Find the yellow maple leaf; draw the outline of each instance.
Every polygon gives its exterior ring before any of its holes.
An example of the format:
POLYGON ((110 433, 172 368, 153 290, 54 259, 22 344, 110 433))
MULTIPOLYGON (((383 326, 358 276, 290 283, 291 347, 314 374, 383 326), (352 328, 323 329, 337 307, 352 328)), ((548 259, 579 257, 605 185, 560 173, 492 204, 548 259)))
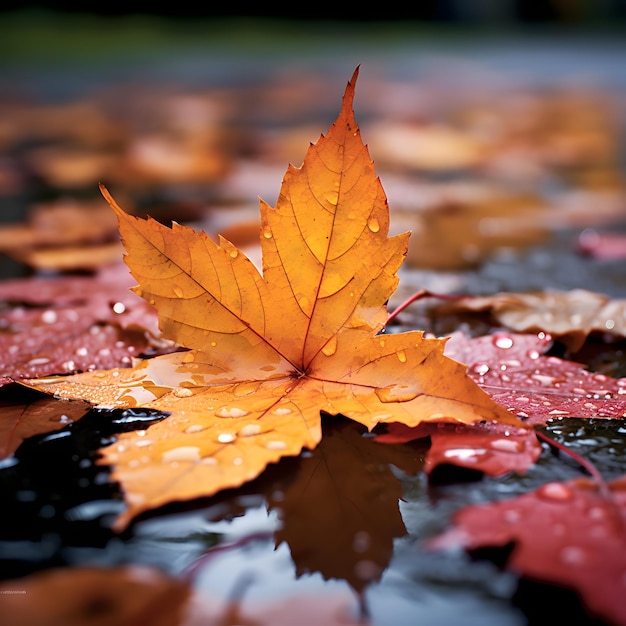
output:
POLYGON ((125 433, 103 451, 102 462, 114 464, 113 478, 121 483, 129 506, 116 522, 121 529, 137 514, 172 501, 208 496, 256 477, 268 464, 316 446, 321 437, 321 412, 343 415, 371 428, 382 422, 401 422, 412 427, 425 420, 449 420, 467 423, 490 419, 521 425, 512 414, 492 401, 466 374, 465 366, 444 356, 444 340, 424 337, 419 331, 381 335, 387 316, 385 303, 398 284, 397 271, 406 254, 409 233, 388 238, 389 214, 387 200, 366 147, 362 142, 352 107, 358 67, 345 90, 341 112, 327 134, 310 146, 301 168, 288 167, 275 208, 261 201, 262 273, 228 240, 212 241, 206 234, 175 223, 170 227, 126 214, 103 187, 102 192, 117 215, 131 273, 139 283, 135 290, 157 308, 162 333, 190 350, 144 360, 132 368, 91 372, 69 377, 31 381, 31 386, 59 396, 86 399, 99 406, 154 408, 172 414, 143 433, 125 433))

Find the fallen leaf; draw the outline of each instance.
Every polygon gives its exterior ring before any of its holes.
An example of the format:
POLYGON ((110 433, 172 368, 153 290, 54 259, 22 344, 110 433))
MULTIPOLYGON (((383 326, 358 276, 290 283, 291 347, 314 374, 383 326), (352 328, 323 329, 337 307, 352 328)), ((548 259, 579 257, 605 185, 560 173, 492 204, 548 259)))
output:
POLYGON ((595 258, 605 260, 621 260, 626 259, 626 235, 607 232, 600 232, 594 229, 589 228, 584 230, 578 237, 577 248, 583 254, 595 258))
POLYGON ((487 197, 447 200, 445 194, 439 203, 415 215, 414 210, 412 217, 416 229, 407 256, 407 263, 415 267, 442 270, 452 270, 475 266, 499 249, 512 247, 521 248, 546 242, 550 236, 550 229, 544 217, 550 208, 545 201, 531 195, 498 193, 493 192, 487 197))
POLYGON ((346 89, 341 112, 329 132, 310 147, 301 168, 288 167, 275 209, 261 201, 262 275, 236 247, 221 237, 217 245, 206 234, 175 223, 171 227, 127 215, 102 188, 118 218, 131 272, 140 284, 135 291, 157 308, 162 335, 192 350, 146 360, 131 369, 90 372, 73 377, 33 381, 32 387, 60 396, 86 399, 100 406, 153 408, 173 414, 149 429, 145 439, 128 433, 103 451, 102 463, 115 464, 113 478, 122 484, 130 508, 117 520, 116 529, 125 526, 136 514, 172 501, 212 495, 221 489, 238 486, 256 476, 271 462, 316 446, 321 438, 320 411, 353 419, 370 429, 380 422, 400 422, 413 426, 425 420, 442 419, 466 423, 492 419, 519 426, 519 419, 492 401, 466 374, 464 366, 444 356, 444 340, 424 337, 420 331, 380 336, 387 317, 385 303, 397 285, 396 273, 406 253, 408 234, 388 238, 389 213, 387 201, 351 111, 358 68, 346 89))
POLYGON ((14 626, 134 626, 141 624, 156 626, 289 626, 297 622, 303 626, 367 626, 369 620, 360 617, 356 599, 353 594, 338 592, 306 594, 288 598, 253 602, 243 599, 229 600, 194 591, 188 583, 146 566, 133 565, 108 568, 89 566, 47 570, 28 577, 0 582, 0 602, 4 623, 14 626))
POLYGON ((7 380, 76 372, 131 364, 133 358, 142 353, 163 353, 173 350, 173 344, 162 340, 158 331, 156 313, 149 304, 129 291, 132 281, 120 263, 118 267, 110 267, 92 276, 37 277, 4 281, 0 285, 0 321, 3 331, 0 335, 0 370, 7 380))
POLYGON ((499 332, 488 336, 471 338, 458 331, 453 334, 446 345, 446 354, 468 365, 468 375, 497 402, 505 406, 532 425, 544 425, 549 420, 569 417, 584 418, 623 418, 626 414, 626 378, 616 378, 587 370, 581 364, 545 354, 552 344, 551 336, 499 332))
POLYGON ((574 289, 569 291, 547 290, 536 293, 509 293, 503 292, 487 296, 474 296, 464 298, 436 307, 440 313, 463 310, 468 311, 488 311, 503 327, 519 332, 544 332, 563 343, 572 354, 581 348, 589 334, 593 332, 606 333, 618 337, 626 337, 626 300, 616 299, 583 289, 574 289))
POLYGON ((535 491, 510 500, 468 507, 458 511, 454 517, 452 528, 428 542, 431 549, 445 549, 460 547, 470 551, 483 547, 503 547, 513 543, 513 549, 507 561, 508 568, 530 579, 576 590, 590 614, 613 624, 626 624, 626 605, 624 601, 624 572, 626 568, 626 537, 624 531, 626 520, 626 478, 621 478, 609 483, 610 497, 601 494, 596 483, 588 479, 580 479, 566 483, 552 482, 544 484, 535 491))
POLYGON ((59 200, 53 203, 35 205, 29 210, 26 223, 20 224, 4 224, 0 226, 0 251, 10 254, 17 252, 26 247, 31 248, 49 246, 57 247, 70 244, 118 240, 117 226, 114 217, 108 209, 99 202, 79 202, 75 200, 59 200))
POLYGON ((500 476, 513 472, 522 474, 535 463, 541 454, 541 446, 534 432, 526 428, 518 428, 498 422, 472 425, 424 422, 415 427, 409 427, 403 424, 388 424, 386 432, 376 436, 375 442, 397 444, 428 437, 431 443, 426 457, 424 471, 430 475, 436 468, 448 465, 467 468, 491 476, 500 476))
POLYGON ((47 396, 36 398, 22 399, 19 393, 12 389, 9 401, 0 397, 0 459, 10 456, 26 438, 36 435, 58 430, 79 419, 90 409, 90 405, 84 401, 70 400, 56 401, 47 396))
POLYGON ((191 596, 191 590, 187 585, 156 570, 139 566, 131 566, 106 569, 94 567, 68 568, 43 571, 26 578, 4 581, 0 585, 0 605, 5 623, 15 626, 32 626, 43 624, 50 626, 91 626, 149 624, 156 626, 187 626, 193 623, 200 625, 199 621, 188 622, 184 615, 184 609, 191 596))

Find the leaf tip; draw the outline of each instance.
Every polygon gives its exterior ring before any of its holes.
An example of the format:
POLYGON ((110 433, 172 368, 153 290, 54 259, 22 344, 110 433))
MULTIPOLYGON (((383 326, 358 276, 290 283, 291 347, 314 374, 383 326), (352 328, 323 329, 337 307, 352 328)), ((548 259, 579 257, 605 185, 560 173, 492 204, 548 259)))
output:
POLYGON ((352 108, 352 105, 354 97, 356 83, 359 73, 360 67, 360 63, 355 69, 351 78, 348 82, 344 95, 344 107, 352 108))
POLYGON ((99 183, 99 187, 100 191, 104 198, 115 212, 119 216, 125 213, 123 209, 119 206, 103 183, 99 183))

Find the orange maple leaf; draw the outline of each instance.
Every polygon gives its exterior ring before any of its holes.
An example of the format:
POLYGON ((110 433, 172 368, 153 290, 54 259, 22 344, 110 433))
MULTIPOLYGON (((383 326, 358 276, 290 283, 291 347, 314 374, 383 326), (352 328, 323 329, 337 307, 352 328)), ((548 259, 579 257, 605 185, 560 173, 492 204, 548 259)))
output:
POLYGON ((122 484, 129 507, 116 522, 119 529, 141 512, 174 501, 211 495, 224 488, 236 487, 258 475, 271 462, 316 446, 321 437, 321 412, 343 415, 371 428, 382 422, 400 422, 413 427, 425 420, 449 420, 467 423, 491 419, 521 425, 512 414, 492 401, 466 374, 465 366, 444 356, 444 340, 424 337, 419 331, 381 335, 387 316, 385 303, 398 284, 397 271, 406 254, 409 233, 388 238, 389 212, 386 198, 351 110, 358 67, 345 90, 341 112, 328 133, 310 146, 301 168, 288 167, 275 208, 261 201, 262 273, 235 247, 221 236, 217 244, 204 233, 173 223, 172 227, 127 215, 102 186, 103 193, 117 215, 127 254, 125 260, 139 285, 134 290, 156 307, 163 335, 192 350, 144 360, 133 368, 94 372, 35 382, 37 388, 60 396, 87 399, 101 406, 155 408, 172 414, 143 433, 126 433, 103 451, 103 462, 115 465, 113 478, 122 484))

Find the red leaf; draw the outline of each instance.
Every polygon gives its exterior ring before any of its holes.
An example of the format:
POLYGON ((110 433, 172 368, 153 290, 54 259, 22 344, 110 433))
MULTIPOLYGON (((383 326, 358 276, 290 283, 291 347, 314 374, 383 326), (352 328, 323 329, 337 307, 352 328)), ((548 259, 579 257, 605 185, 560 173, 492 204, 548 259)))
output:
POLYGON ((434 538, 429 545, 432 549, 460 547, 470 550, 486 547, 500 547, 513 542, 515 546, 509 558, 508 567, 528 578, 577 590, 588 611, 596 616, 616 624, 626 624, 626 604, 624 600, 624 586, 626 566, 626 476, 609 483, 612 498, 603 497, 594 481, 584 479, 563 483, 546 483, 534 492, 507 501, 467 507, 457 512, 452 529, 434 538))
POLYGON ((432 442, 423 468, 426 473, 431 473, 435 467, 446 464, 472 469, 490 476, 499 476, 511 472, 524 473, 541 455, 541 447, 533 431, 493 422, 471 425, 442 423, 423 423, 413 428, 397 423, 389 424, 387 432, 376 437, 376 441, 382 443, 403 443, 429 436, 432 442))
POLYGON ((626 378, 616 379, 602 374, 586 371, 582 365, 555 357, 544 356, 552 344, 550 336, 544 335, 502 333, 474 338, 470 338, 461 333, 454 333, 446 345, 445 355, 467 364, 470 377, 497 402, 534 425, 545 424, 548 420, 563 417, 592 418, 623 418, 626 414, 626 378))
POLYGON ((159 343, 156 314, 150 305, 128 290, 132 280, 121 264, 93 276, 69 276, 53 278, 34 278, 10 280, 0 284, 0 300, 8 304, 0 313, 0 326, 5 331, 0 334, 0 371, 7 383, 12 378, 29 378, 57 373, 62 374, 102 368, 130 365, 132 358, 143 352, 171 351, 171 344, 159 343))

